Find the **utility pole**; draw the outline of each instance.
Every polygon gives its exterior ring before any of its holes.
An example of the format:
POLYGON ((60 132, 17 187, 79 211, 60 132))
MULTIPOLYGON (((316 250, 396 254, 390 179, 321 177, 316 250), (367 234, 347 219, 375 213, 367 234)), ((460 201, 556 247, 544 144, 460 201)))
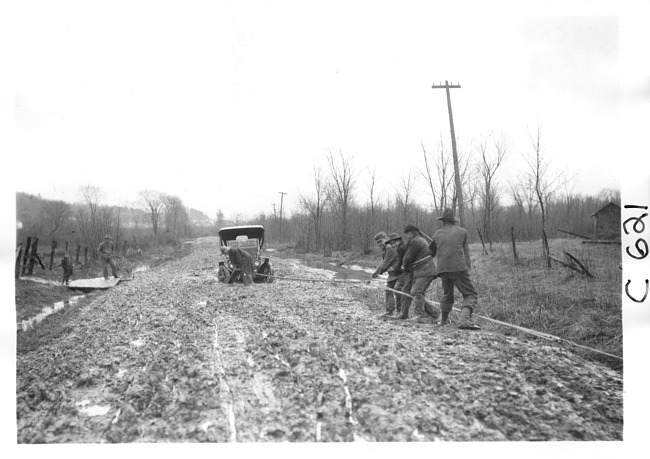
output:
POLYGON ((285 194, 289 194, 284 192, 279 192, 280 195, 281 193, 280 215, 280 241, 282 242, 282 225, 283 207, 283 198, 285 194))
POLYGON ((276 207, 276 203, 272 203, 272 204, 274 211, 274 219, 277 219, 276 207))
POLYGON ((451 84, 446 80, 444 85, 440 84, 436 85, 437 84, 432 85, 432 88, 445 88, 446 92, 451 134, 454 171, 455 176, 456 196, 458 203, 460 226, 464 228, 464 203, 462 191, 457 150, 456 143, 453 120, 451 104, 450 93, 449 88, 462 88, 459 84, 455 85, 451 84))

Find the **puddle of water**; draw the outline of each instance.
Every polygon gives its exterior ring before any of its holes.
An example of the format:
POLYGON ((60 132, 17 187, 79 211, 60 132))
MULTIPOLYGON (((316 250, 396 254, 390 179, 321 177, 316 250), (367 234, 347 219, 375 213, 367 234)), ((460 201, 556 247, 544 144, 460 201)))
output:
POLYGON ((106 415, 110 410, 110 405, 93 405, 91 406, 83 406, 80 408, 78 408, 78 411, 83 414, 90 417, 106 415))
POLYGON ((26 331, 32 328, 43 320, 48 316, 59 310, 63 309, 66 305, 69 306, 76 304, 80 299, 85 297, 85 295, 77 295, 63 301, 54 303, 53 306, 43 308, 40 313, 33 317, 29 319, 23 320, 18 326, 22 331, 26 331))
POLYGON ((362 280, 366 281, 371 279, 371 275, 374 271, 374 270, 356 265, 346 267, 342 267, 334 263, 325 261, 309 259, 305 257, 306 258, 286 258, 290 261, 309 267, 334 272, 333 279, 342 280, 362 280))
POLYGON ((362 271, 370 274, 374 273, 374 269, 370 268, 366 268, 358 265, 350 265, 346 267, 344 268, 346 268, 353 271, 362 271))

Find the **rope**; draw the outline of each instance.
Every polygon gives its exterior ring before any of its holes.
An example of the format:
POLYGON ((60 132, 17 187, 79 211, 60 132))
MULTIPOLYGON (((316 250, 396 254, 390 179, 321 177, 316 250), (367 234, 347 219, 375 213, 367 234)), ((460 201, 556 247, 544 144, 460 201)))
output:
MULTIPOLYGON (((504 326, 516 329, 524 333, 539 337, 550 341, 567 343, 573 346, 618 359, 622 361, 623 357, 619 356, 578 344, 574 342, 564 338, 530 329, 524 327, 518 326, 480 315, 475 315, 476 317, 504 326)), ((321 282, 344 283, 363 286, 370 281, 342 280, 337 280, 317 279, 282 276, 274 276, 262 274, 258 275, 280 279, 285 279, 303 281, 321 282)), ((379 286, 379 288, 405 296, 412 299, 414 297, 409 294, 384 286, 379 286)), ((453 310, 460 312, 460 309, 453 307, 453 310)))

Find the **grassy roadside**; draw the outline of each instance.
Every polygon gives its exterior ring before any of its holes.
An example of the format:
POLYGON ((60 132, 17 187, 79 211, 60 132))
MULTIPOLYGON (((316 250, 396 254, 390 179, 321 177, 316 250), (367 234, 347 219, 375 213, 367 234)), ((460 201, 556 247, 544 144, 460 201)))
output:
MULTIPOLYGON (((92 293, 87 293, 76 302, 68 303, 71 298, 80 296, 81 294, 61 285, 62 271, 60 265, 55 265, 52 271, 44 270, 39 267, 34 270, 33 276, 50 282, 43 283, 26 280, 27 276, 15 280, 15 296, 16 318, 17 323, 35 316, 47 307, 51 307, 58 302, 66 302, 65 307, 55 313, 48 316, 36 326, 26 331, 17 331, 17 353, 21 354, 33 351, 55 339, 72 331, 68 323, 83 308, 104 293, 99 290, 92 293)), ((159 246, 135 258, 127 259, 123 257, 116 257, 116 263, 118 270, 118 274, 125 277, 130 277, 137 268, 145 266, 151 268, 171 260, 187 255, 189 248, 183 244, 176 246, 159 246)), ((102 277, 102 266, 97 262, 75 268, 73 279, 102 277)))

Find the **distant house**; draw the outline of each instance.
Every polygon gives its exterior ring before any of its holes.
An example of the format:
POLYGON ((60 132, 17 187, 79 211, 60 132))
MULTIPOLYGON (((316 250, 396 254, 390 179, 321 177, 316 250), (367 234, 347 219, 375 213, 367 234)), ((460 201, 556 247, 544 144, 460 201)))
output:
POLYGON ((620 238, 621 212, 620 206, 613 202, 610 202, 592 214, 591 217, 595 218, 594 227, 594 231, 597 239, 613 239, 620 238))

